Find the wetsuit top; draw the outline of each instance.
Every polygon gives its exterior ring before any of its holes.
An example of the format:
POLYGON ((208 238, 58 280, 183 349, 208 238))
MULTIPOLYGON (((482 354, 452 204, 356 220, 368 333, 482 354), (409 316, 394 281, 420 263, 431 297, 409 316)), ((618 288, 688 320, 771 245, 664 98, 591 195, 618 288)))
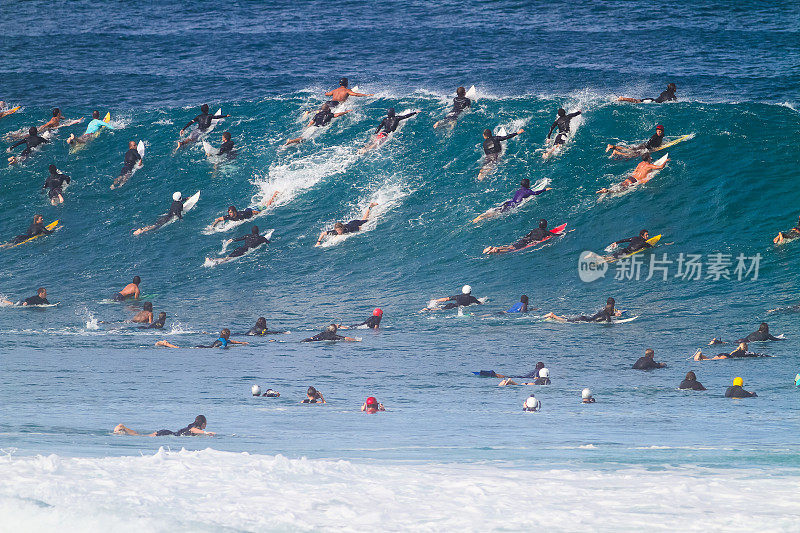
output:
POLYGON ((677 98, 674 91, 667 89, 660 94, 654 101, 657 103, 661 103, 669 101, 673 101, 677 100, 677 98))
POLYGON ((150 324, 139 326, 139 329, 163 329, 164 325, 165 325, 165 321, 156 319, 157 320, 150 324))
POLYGON ((25 299, 24 301, 26 305, 49 305, 50 302, 45 298, 42 298, 37 295, 35 295, 25 299))
POLYGON ((233 151, 234 145, 233 140, 229 140, 222 143, 219 150, 218 155, 222 155, 228 153, 233 153, 233 151))
POLYGON ((141 160, 141 157, 137 149, 129 149, 126 153, 124 157, 124 166, 128 168, 132 168, 137 162, 141 160))
POLYGON ((330 341, 343 340, 345 337, 326 330, 312 337, 305 339, 300 342, 325 341, 330 341))
POLYGON ((457 96, 453 101, 453 107, 449 114, 451 116, 457 116, 463 112, 467 108, 471 108, 471 102, 470 98, 457 96))
POLYGON ((700 391, 707 390, 701 383, 695 380, 688 380, 684 379, 679 385, 679 389, 687 390, 687 389, 700 391))
POLYGON ((209 347, 214 348, 218 347, 227 348, 228 344, 229 341, 223 337, 220 337, 212 343, 209 347))
POLYGON ((318 403, 317 398, 312 399, 306 398, 300 403, 307 403, 309 404, 314 403, 318 403))
POLYGON ((657 368, 661 368, 661 365, 653 360, 643 356, 638 359, 634 364, 632 368, 640 370, 648 370, 657 368))
POLYGON ((548 230, 544 230, 539 228, 535 228, 518 241, 517 244, 526 245, 531 243, 540 241, 554 234, 548 230))
POLYGON ((359 324, 350 327, 366 326, 371 329, 378 329, 382 317, 375 316, 373 315, 363 322, 359 324))
POLYGON ((522 302, 518 302, 513 306, 506 311, 506 313, 524 313, 528 312, 527 306, 528 305, 522 302))
POLYGON ((551 384, 551 380, 549 378, 541 377, 536 377, 534 380, 534 384, 537 385, 549 385, 551 384))
POLYGON ((215 119, 225 118, 225 115, 213 115, 205 113, 201 113, 184 126, 184 130, 190 126, 194 123, 198 123, 198 131, 206 131, 211 125, 212 120, 215 119))
POLYGON ((490 155, 499 154, 502 150, 502 146, 500 142, 514 137, 519 134, 515 132, 505 136, 495 136, 493 135, 488 138, 484 139, 483 144, 483 148, 485 155, 490 155))
POLYGON ((757 357, 770 357, 763 354, 751 352, 740 349, 736 349, 736 350, 728 354, 724 353, 718 355, 721 356, 726 356, 729 358, 757 357))
POLYGON ((379 133, 383 129, 386 134, 392 133, 396 130, 398 126, 400 121, 404 120, 413 116, 419 112, 413 112, 405 115, 396 115, 392 117, 385 117, 380 124, 377 129, 375 133, 379 133))
POLYGON ((53 189, 61 188, 65 181, 68 185, 72 179, 70 177, 64 174, 59 173, 53 174, 51 172, 42 187, 42 189, 48 188, 52 190, 53 189))
POLYGON ((14 144, 8 149, 12 149, 23 144, 26 144, 26 149, 29 150, 34 148, 44 143, 49 143, 50 141, 38 135, 33 135, 26 137, 14 144))
POLYGON ((765 341, 770 340, 785 340, 774 336, 768 333, 764 333, 760 331, 757 331, 750 334, 746 337, 735 342, 737 342, 765 341))
POLYGON ((559 116, 555 121, 551 127, 547 137, 549 139, 552 133, 557 126, 560 133, 566 133, 570 131, 569 126, 571 119, 581 114, 581 111, 576 111, 578 112, 571 113, 564 116, 563 117, 559 116))
POLYGON ((179 219, 182 219, 183 204, 183 200, 177 200, 172 202, 169 212, 167 213, 168 217, 175 216, 179 219))
POLYGON ((264 336, 270 334, 278 334, 287 333, 284 331, 273 331, 266 328, 259 328, 255 326, 249 330, 245 335, 252 336, 264 336))
POLYGON ((659 136, 658 134, 654 134, 644 145, 643 147, 651 151, 658 147, 662 145, 663 140, 663 136, 659 136))
MULTIPOLYGON (((352 220, 345 224, 343 228, 343 234, 353 233, 359 231, 362 225, 368 221, 364 219, 362 220, 352 220)), ((326 235, 337 235, 336 229, 327 231, 326 235)))
POLYGON ((87 128, 84 134, 85 135, 96 133, 98 131, 103 127, 110 128, 108 129, 114 130, 115 128, 110 124, 99 119, 92 119, 87 126, 87 128))
POLYGON ((243 210, 237 210, 237 217, 232 217, 229 215, 222 216, 224 221, 235 221, 248 219, 253 216, 253 211, 250 207, 243 210))
POLYGON ((313 126, 320 127, 328 125, 334 117, 334 113, 331 111, 320 110, 313 118, 313 126))
POLYGON ((608 307, 605 307, 594 315, 590 317, 589 316, 587 321, 594 322, 611 322, 614 315, 614 309, 608 309, 608 307))
POLYGON ((244 241, 244 246, 250 249, 254 249, 261 245, 269 242, 269 240, 259 234, 253 234, 251 233, 244 236, 237 238, 233 239, 233 242, 237 242, 244 241))
POLYGON ((192 432, 190 430, 196 427, 194 422, 192 423, 186 427, 176 431, 174 434, 176 436, 192 436, 199 435, 192 432))
POLYGON ((450 296, 447 301, 454 301, 457 305, 462 307, 467 306, 474 304, 482 304, 479 300, 470 294, 459 294, 454 296, 450 296))
POLYGON ((47 230, 44 226, 44 222, 35 223, 34 221, 29 227, 25 235, 28 237, 33 237, 40 234, 51 234, 52 232, 51 230, 47 230))
POLYGON ((728 387, 725 393, 725 398, 738 398, 757 397, 757 393, 746 391, 742 386, 737 385, 735 386, 728 387))
POLYGON ((648 248, 653 247, 645 239, 638 235, 630 238, 617 241, 615 244, 630 243, 628 247, 624 249, 626 253, 632 252, 640 250, 644 248, 648 248))

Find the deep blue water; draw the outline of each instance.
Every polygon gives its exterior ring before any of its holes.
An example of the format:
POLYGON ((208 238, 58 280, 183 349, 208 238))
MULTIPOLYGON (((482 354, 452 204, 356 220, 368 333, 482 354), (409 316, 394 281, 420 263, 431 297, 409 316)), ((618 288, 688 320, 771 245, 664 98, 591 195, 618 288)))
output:
POLYGON ((703 3, 662 6, 642 2, 550 3, 545 9, 522 2, 372 4, 197 2, 187 7, 160 4, 25 2, 0 27, 3 61, 0 97, 25 109, 0 121, 0 134, 43 122, 56 104, 69 119, 108 109, 120 130, 102 133, 86 149, 70 155, 64 139, 84 126, 66 128, 25 166, 0 168, 0 235, 4 239, 24 230, 35 211, 64 225, 52 236, 0 253, 0 295, 16 301, 45 285, 57 309, 0 308, 0 447, 27 452, 92 455, 133 454, 163 444, 206 448, 210 441, 125 439, 108 434, 118 421, 139 429, 180 428, 202 411, 221 436, 210 443, 216 449, 309 456, 432 461, 503 460, 610 466, 620 463, 797 466, 797 314, 766 311, 798 303, 798 243, 773 247, 774 233, 792 226, 798 214, 798 5, 703 3), (655 251, 675 261, 680 253, 762 255, 758 280, 613 280, 613 274, 588 285, 577 277, 578 254, 637 233, 643 226, 672 244, 655 251), (625 178, 636 162, 608 160, 605 143, 645 141, 660 122, 670 137, 694 132, 695 137, 668 150, 672 161, 652 182, 626 196, 597 202, 594 190, 625 178), (205 269, 204 258, 219 253, 222 239, 247 233, 251 225, 207 236, 202 230, 230 204, 253 205, 280 190, 279 203, 255 223, 275 230, 271 244, 233 263, 205 269), (197 146, 172 154, 179 130, 205 101, 232 115, 210 136, 215 145, 228 129, 241 150, 237 160, 215 169, 197 146), (343 74, 375 97, 351 102, 354 110, 311 142, 283 152, 278 146, 302 130, 301 113, 317 105, 343 74), (686 360, 713 336, 735 339, 754 330, 763 319, 788 341, 752 347, 773 359, 695 363, 686 360), (612 326, 554 324, 531 317, 498 317, 525 292, 534 307, 568 314, 595 311, 611 294, 635 321, 612 326), (137 274, 143 278, 142 292, 170 316, 164 334, 143 333, 119 322, 136 312, 132 306, 101 302, 137 274), (229 350, 155 349, 153 342, 164 337, 183 347, 211 341, 222 326, 244 333, 259 316, 293 333, 229 350), (525 417, 519 408, 529 388, 496 388, 496 380, 475 378, 470 371, 527 372, 541 359, 551 370, 553 385, 535 390, 544 412, 525 417), (382 332, 359 331, 360 344, 309 345, 296 342, 333 322, 358 323, 378 305, 386 311, 382 332), (539 250, 496 257, 481 256, 484 245, 512 242, 544 218, 575 231, 539 250), (477 182, 482 128, 523 125, 527 132, 508 143, 503 163, 487 181, 477 182), (552 180, 550 190, 511 215, 474 227, 471 218, 510 196, 523 177, 552 180), (332 247, 312 247, 320 229, 356 216, 372 198, 384 206, 374 225, 332 247), (585 112, 565 153, 545 163, 541 157, 547 131, 559 106, 585 112), (433 297, 455 294, 465 282, 490 301, 471 316, 416 313, 433 297), (421 112, 378 152, 356 155, 389 106, 421 112), (183 221, 134 239, 131 232, 165 212, 175 189, 202 199, 183 221), (431 125, 445 114, 454 86, 476 84, 480 97, 451 133, 434 132, 431 125), (145 164, 121 190, 109 191, 129 139, 147 142, 145 164), (63 206, 51 207, 39 189, 51 162, 73 177, 63 206), (670 80, 678 85, 680 102, 660 106, 617 104, 613 95, 656 96, 670 80), (647 374, 628 369, 648 346, 670 367, 647 374), (759 399, 729 402, 721 394, 738 374, 759 399), (690 395, 675 389, 687 370, 695 370, 710 392, 690 395), (378 417, 364 417, 357 410, 366 395, 376 395, 391 411, 378 417), (327 406, 296 406, 310 383, 326 393, 327 406), (278 401, 249 397, 253 382, 282 391, 278 401), (589 385, 598 397, 597 405, 580 406, 579 391, 589 385))

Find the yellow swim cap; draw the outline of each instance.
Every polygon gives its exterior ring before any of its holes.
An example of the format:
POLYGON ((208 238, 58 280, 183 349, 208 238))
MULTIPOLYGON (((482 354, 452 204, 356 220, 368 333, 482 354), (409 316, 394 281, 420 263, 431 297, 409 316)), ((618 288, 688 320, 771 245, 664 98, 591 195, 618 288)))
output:
POLYGON ((733 386, 743 386, 743 379, 740 377, 735 377, 733 381, 733 386))

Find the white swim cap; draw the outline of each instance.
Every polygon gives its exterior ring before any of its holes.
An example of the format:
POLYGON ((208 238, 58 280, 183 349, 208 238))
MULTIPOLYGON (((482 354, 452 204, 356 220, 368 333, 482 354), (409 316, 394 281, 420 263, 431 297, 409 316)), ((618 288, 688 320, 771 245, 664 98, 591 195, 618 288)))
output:
POLYGON ((181 193, 176 191, 177 192, 174 192, 172 197, 174 201, 180 201, 182 197, 181 193))
POLYGON ((549 370, 546 368, 542 368, 539 372, 539 376, 543 378, 549 378, 549 370))
POLYGON ((534 397, 536 396, 531 395, 530 397, 526 399, 525 404, 525 408, 528 410, 536 411, 540 408, 541 404, 539 400, 534 397))
POLYGON ((590 389, 588 388, 584 388, 582 391, 582 399, 588 399, 592 397, 592 394, 590 389))
POLYGON ((261 389, 259 385, 256 384, 251 387, 251 391, 253 396, 260 396, 261 394, 261 389))
POLYGON ((469 285, 464 285, 462 288, 462 294, 470 294, 471 292, 471 286, 469 285))

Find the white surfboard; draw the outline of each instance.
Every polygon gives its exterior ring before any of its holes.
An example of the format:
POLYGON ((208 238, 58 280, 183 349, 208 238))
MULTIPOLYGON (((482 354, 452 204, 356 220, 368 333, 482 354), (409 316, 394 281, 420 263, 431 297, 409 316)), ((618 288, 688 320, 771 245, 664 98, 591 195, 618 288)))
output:
POLYGON ((207 157, 215 156, 219 154, 219 149, 212 146, 207 140, 203 140, 202 143, 205 152, 207 157))
MULTIPOLYGON (((201 190, 197 192, 184 201, 182 214, 184 214, 191 210, 196 204, 200 197, 201 190)), ((173 217, 161 226, 163 227, 170 224, 174 222, 179 219, 177 217, 173 217)))
MULTIPOLYGON (((220 118, 221 119, 212 119, 211 124, 205 133, 206 135, 214 130, 217 124, 223 120, 225 120, 220 118)), ((215 114, 216 115, 221 115, 222 113, 222 108, 219 108, 215 114)))
POLYGON ((140 140, 137 145, 137 152, 139 153, 140 157, 144 157, 145 153, 145 145, 142 140, 140 140))
POLYGON ((474 102, 477 101, 478 97, 477 91, 475 85, 472 85, 466 92, 465 96, 474 102))

